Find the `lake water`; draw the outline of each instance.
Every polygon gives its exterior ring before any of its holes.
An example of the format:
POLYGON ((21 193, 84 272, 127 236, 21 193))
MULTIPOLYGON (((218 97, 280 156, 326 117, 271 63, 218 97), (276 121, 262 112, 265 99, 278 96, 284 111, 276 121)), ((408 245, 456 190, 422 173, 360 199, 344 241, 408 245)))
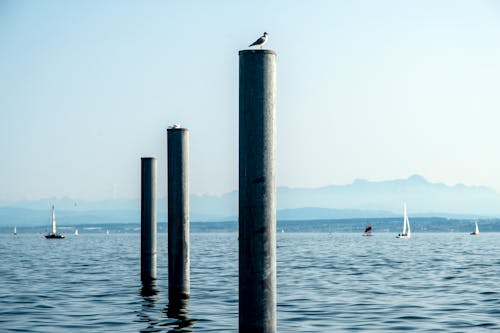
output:
MULTIPOLYGON (((500 233, 484 233, 476 237, 463 233, 421 233, 408 240, 398 239, 391 233, 381 233, 369 238, 353 233, 296 233, 286 232, 277 234, 278 328, 279 332, 339 332, 362 331, 475 332, 500 330, 500 233)), ((159 234, 158 281, 154 292, 143 290, 140 281, 140 233, 85 234, 81 229, 79 238, 70 236, 63 240, 45 240, 41 234, 0 235, 0 332, 237 332, 238 315, 237 232, 196 232, 191 234, 191 298, 181 315, 172 314, 168 307, 166 233, 159 234)))

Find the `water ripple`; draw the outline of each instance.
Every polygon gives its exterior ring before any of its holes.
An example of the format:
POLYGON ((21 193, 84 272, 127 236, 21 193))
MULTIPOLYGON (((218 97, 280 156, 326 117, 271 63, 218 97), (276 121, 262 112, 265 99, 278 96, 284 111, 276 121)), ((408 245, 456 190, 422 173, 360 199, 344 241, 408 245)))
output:
MULTIPOLYGON (((474 238, 459 234, 419 234, 408 240, 395 239, 393 234, 378 234, 370 238, 355 234, 279 233, 277 250, 278 326, 280 332, 344 332, 415 331, 419 332, 492 331, 500 329, 500 275, 498 234, 486 233, 474 238)), ((192 233, 191 238, 191 300, 178 308, 168 304, 166 234, 159 234, 158 279, 154 286, 144 287, 139 280, 139 234, 85 235, 60 241, 47 241, 40 235, 0 236, 0 326, 4 332, 155 332, 235 332, 238 325, 238 249, 237 233, 192 233)))

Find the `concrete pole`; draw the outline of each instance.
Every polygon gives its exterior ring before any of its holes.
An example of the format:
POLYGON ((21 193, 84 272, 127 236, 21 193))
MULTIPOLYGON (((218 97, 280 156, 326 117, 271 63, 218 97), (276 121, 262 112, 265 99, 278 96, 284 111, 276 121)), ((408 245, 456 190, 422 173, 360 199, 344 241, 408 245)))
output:
POLYGON ((276 53, 271 50, 244 50, 239 52, 239 332, 276 332, 276 210, 275 187, 275 135, 276 53))
POLYGON ((156 208, 156 159, 152 157, 143 157, 141 160, 141 281, 150 281, 156 279, 157 275, 157 254, 156 235, 157 231, 156 208))
POLYGON ((189 133, 187 128, 170 128, 167 130, 168 168, 168 273, 169 295, 169 302, 174 302, 178 299, 185 299, 189 298, 190 288, 190 269, 189 246, 189 186, 188 182, 189 142, 189 133))
POLYGON ((160 292, 159 291, 157 284, 157 280, 142 280, 141 296, 145 298, 150 298, 147 303, 152 303, 150 304, 156 303, 156 298, 151 297, 156 295, 160 292))

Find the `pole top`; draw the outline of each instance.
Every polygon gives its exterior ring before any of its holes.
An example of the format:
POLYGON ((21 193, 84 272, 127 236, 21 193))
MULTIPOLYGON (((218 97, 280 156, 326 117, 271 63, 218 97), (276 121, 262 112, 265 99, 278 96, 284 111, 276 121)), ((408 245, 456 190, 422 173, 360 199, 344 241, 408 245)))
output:
POLYGON ((156 160, 156 157, 141 157, 141 160, 156 160))
POLYGON ((242 55, 256 55, 271 54, 276 56, 277 55, 275 51, 274 50, 266 49, 248 49, 244 50, 240 50, 239 53, 240 57, 242 55))
POLYGON ((176 123, 170 126, 168 126, 167 131, 167 132, 174 131, 187 131, 187 128, 182 128, 180 123, 176 123))

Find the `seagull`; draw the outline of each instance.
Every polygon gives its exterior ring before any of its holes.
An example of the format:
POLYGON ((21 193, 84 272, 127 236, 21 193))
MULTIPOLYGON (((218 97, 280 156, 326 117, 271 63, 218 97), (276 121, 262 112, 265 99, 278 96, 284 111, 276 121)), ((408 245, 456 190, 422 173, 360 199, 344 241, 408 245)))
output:
POLYGON ((250 47, 255 46, 259 46, 262 50, 262 46, 266 43, 268 34, 267 32, 264 32, 262 36, 249 46, 250 47))

